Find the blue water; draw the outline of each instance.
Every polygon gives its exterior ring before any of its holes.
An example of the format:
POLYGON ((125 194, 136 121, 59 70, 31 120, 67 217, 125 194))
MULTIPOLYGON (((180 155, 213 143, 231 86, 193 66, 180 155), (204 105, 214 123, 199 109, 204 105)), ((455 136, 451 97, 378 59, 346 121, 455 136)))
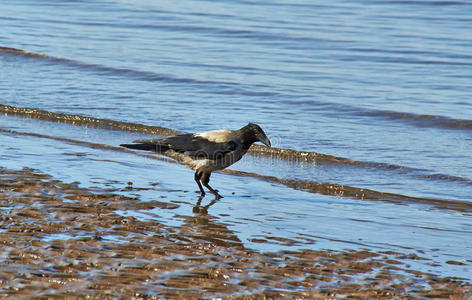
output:
MULTIPOLYGON (((472 3, 468 1, 297 1, 288 4, 273 0, 253 1, 19 1, 1 0, 0 5, 0 47, 14 48, 45 55, 21 55, 0 51, 0 104, 27 107, 165 127, 183 131, 195 132, 223 128, 238 128, 251 121, 260 124, 277 147, 322 153, 374 164, 356 166, 289 162, 248 156, 233 169, 303 181, 326 182, 427 199, 466 202, 472 202, 472 37, 470 31, 472 3), (377 167, 391 165, 399 168, 377 167)), ((305 221, 323 219, 335 228, 324 242, 312 247, 343 247, 325 241, 339 239, 350 243, 351 218, 358 214, 377 225, 363 223, 361 232, 368 246, 395 245, 443 249, 443 255, 456 255, 462 262, 472 245, 466 242, 472 235, 470 214, 429 208, 423 216, 423 206, 368 203, 365 212, 351 199, 334 196, 322 196, 280 187, 274 196, 270 187, 252 178, 230 179, 242 194, 245 187, 265 200, 232 208, 234 212, 246 208, 254 216, 262 206, 274 206, 273 211, 263 211, 284 218, 277 235, 292 237, 305 232, 317 236, 329 228, 318 228, 320 221, 305 221), (421 237, 401 231, 434 220, 442 220, 433 226, 434 234, 425 229, 421 237), (319 201, 348 202, 325 209, 321 215, 306 207, 319 201), (386 232, 399 232, 387 244, 378 234, 379 226, 386 232), (391 220, 391 211, 396 211, 398 220, 385 223, 375 218, 391 220), (448 225, 461 232, 451 236, 448 225), (350 217, 337 217, 347 211, 350 217)), ((84 134, 84 128, 63 127, 3 116, 0 123, 3 128, 117 145, 137 136, 129 133, 84 134)), ((61 157, 63 144, 52 140, 48 145, 57 155, 57 164, 38 165, 38 169, 69 181, 78 181, 89 187, 88 173, 77 170, 67 177, 59 169, 72 167, 61 157)), ((32 167, 38 163, 37 156, 19 155, 4 149, 2 166, 11 168, 32 167)), ((261 227, 256 224, 235 229, 243 241, 248 242, 267 226, 276 225, 269 223, 261 227)), ((169 176, 174 190, 184 183, 176 178, 188 178, 183 189, 194 189, 191 173, 172 167, 170 172, 185 172, 182 176, 169 176)), ((97 176, 106 181, 118 176, 115 172, 97 171, 97 176)), ((440 271, 449 274, 456 272, 458 267, 445 265, 440 271)), ((133 167, 144 170, 148 160, 134 162, 133 167)), ((214 176, 216 186, 223 186, 226 179, 214 176)), ((126 161, 133 158, 120 154, 117 160, 126 161)), ((118 171, 138 175, 129 167, 118 171)))

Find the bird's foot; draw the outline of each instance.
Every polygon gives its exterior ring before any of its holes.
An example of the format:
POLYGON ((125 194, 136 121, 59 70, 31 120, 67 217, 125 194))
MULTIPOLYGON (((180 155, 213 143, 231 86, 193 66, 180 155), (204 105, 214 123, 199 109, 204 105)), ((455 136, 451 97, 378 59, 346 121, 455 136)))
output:
MULTIPOLYGON (((222 196, 218 193, 218 190, 212 189, 210 190, 209 191, 209 192, 215 195, 216 199, 220 199, 224 197, 222 196)), ((206 194, 206 192, 204 191, 195 191, 195 193, 200 193, 200 196, 198 197, 203 198, 206 194)))
POLYGON ((215 190, 211 192, 215 195, 215 200, 217 200, 222 198, 224 197, 220 195, 217 190, 215 190))

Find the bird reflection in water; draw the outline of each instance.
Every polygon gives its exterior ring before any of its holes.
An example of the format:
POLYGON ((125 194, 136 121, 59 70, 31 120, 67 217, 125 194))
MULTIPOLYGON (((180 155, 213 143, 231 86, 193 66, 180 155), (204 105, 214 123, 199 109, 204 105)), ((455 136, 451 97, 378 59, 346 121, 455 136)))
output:
POLYGON ((208 209, 217 202, 220 198, 217 196, 210 202, 206 205, 205 206, 201 206, 202 198, 203 200, 204 196, 199 196, 197 201, 194 207, 193 206, 193 211, 194 213, 203 214, 208 214, 208 209))

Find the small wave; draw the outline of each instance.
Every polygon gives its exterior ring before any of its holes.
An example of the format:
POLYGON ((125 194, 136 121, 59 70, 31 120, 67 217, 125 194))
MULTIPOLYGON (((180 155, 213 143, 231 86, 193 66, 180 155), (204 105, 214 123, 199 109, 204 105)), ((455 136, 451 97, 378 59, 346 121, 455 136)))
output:
POLYGON ((103 65, 86 63, 65 58, 55 57, 44 54, 26 51, 24 50, 0 46, 0 52, 27 57, 44 59, 68 65, 74 68, 90 71, 105 76, 120 76, 128 79, 132 79, 144 81, 158 81, 166 83, 179 84, 209 86, 214 86, 218 87, 212 90, 219 91, 220 94, 230 94, 228 95, 239 94, 249 96, 255 96, 274 97, 280 95, 276 92, 266 91, 265 92, 255 91, 249 88, 244 87, 240 84, 235 82, 216 81, 187 78, 174 77, 167 74, 160 74, 149 71, 133 70, 134 69, 110 67, 103 65))
POLYGON ((0 52, 12 54, 16 55, 20 55, 28 57, 33 57, 38 58, 55 60, 60 61, 67 61, 69 60, 65 59, 54 57, 39 53, 31 52, 24 50, 13 48, 0 46, 0 52))
POLYGON ((9 134, 29 136, 40 138, 45 138, 68 143, 87 147, 97 149, 111 150, 116 151, 134 153, 137 155, 149 158, 170 162, 174 163, 176 161, 163 157, 150 154, 138 153, 127 149, 122 147, 115 146, 95 143, 67 138, 47 135, 37 133, 25 132, 21 132, 13 130, 8 129, 0 128, 0 132, 9 134))
POLYGON ((356 61, 365 61, 394 64, 408 64, 429 65, 433 65, 456 66, 468 66, 472 65, 472 62, 460 61, 452 61, 448 60, 432 59, 428 60, 408 57, 398 57, 362 55, 354 55, 352 54, 340 59, 347 62, 356 61))
POLYGON ((108 119, 104 119, 84 116, 52 112, 49 111, 31 108, 24 108, 5 105, 0 104, 0 111, 7 115, 17 116, 53 122, 64 123, 79 126, 83 126, 113 130, 117 130, 143 133, 157 135, 174 135, 179 133, 179 131, 161 127, 130 123, 117 121, 108 119))
MULTIPOLYGON (((342 157, 339 157, 327 154, 294 150, 290 149, 284 149, 273 147, 269 148, 264 146, 255 144, 250 149, 249 153, 256 156, 261 156, 273 158, 290 161, 313 163, 336 163, 354 166, 364 167, 387 170, 402 170, 412 172, 425 172, 426 170, 393 164, 374 162, 362 161, 358 161, 342 157)), ((459 182, 472 185, 472 179, 464 177, 454 176, 437 173, 436 174, 416 175, 424 179, 427 179, 444 181, 459 182)))
POLYGON ((466 5, 470 5, 470 1, 447 1, 443 0, 423 1, 393 0, 381 0, 379 1, 373 1, 374 3, 383 4, 396 4, 404 6, 405 5, 412 5, 419 6, 417 5, 426 6, 451 6, 466 5))
POLYGON ((361 117, 376 118, 376 119, 403 123, 411 126, 423 128, 436 128, 452 130, 472 130, 472 119, 467 119, 451 118, 446 116, 436 115, 417 114, 413 113, 384 110, 380 110, 340 103, 330 102, 326 102, 301 98, 298 100, 283 101, 284 104, 311 105, 312 107, 306 108, 318 111, 324 111, 328 113, 336 112, 337 114, 342 113, 342 114, 357 117, 361 117))
POLYGON ((323 110, 328 112, 335 111, 338 113, 341 112, 344 114, 359 117, 368 117, 380 119, 397 122, 402 122, 417 127, 436 128, 454 130, 472 130, 472 120, 468 119, 451 118, 446 116, 436 115, 417 114, 413 113, 384 110, 378 110, 345 104, 314 101, 301 100, 303 101, 290 101, 299 104, 305 103, 316 104, 316 110, 323 110))
POLYGON ((422 177, 426 179, 438 180, 445 181, 452 181, 461 182, 469 184, 472 184, 472 180, 470 179, 458 176, 455 176, 438 173, 433 173, 435 174, 420 175, 420 177, 422 177))
MULTIPOLYGON (((187 83, 194 84, 201 83, 199 84, 217 83, 215 82, 201 81, 184 78, 173 78, 169 76, 166 76, 152 72, 135 70, 123 68, 117 68, 94 64, 90 64, 65 58, 55 57, 39 53, 31 52, 19 49, 4 47, 0 47, 0 52, 1 52, 24 56, 51 60, 59 62, 64 62, 71 66, 83 69, 89 69, 104 75, 115 76, 119 75, 147 81, 162 81, 174 83, 187 83)), ((224 82, 220 82, 220 84, 224 84, 224 82)))
POLYGON ((464 119, 455 119, 447 117, 435 115, 425 115, 410 113, 390 111, 374 110, 369 110, 359 114, 370 117, 381 117, 385 119, 396 120, 403 120, 412 123, 416 126, 421 127, 432 127, 448 129, 461 130, 472 130, 472 120, 464 119))
POLYGON ((347 49, 352 52, 369 53, 373 53, 377 55, 386 55, 384 54, 398 55, 424 56, 444 57, 448 59, 463 60, 468 60, 472 59, 472 55, 461 53, 447 52, 441 51, 425 50, 403 49, 399 50, 395 49, 389 49, 373 48, 351 47, 347 49))
POLYGON ((442 208, 457 210, 464 212, 472 212, 472 203, 468 202, 455 201, 424 198, 414 197, 398 194, 388 193, 362 188, 345 185, 341 185, 328 182, 324 183, 309 181, 292 180, 280 178, 273 176, 262 175, 254 173, 229 170, 224 170, 227 172, 241 175, 243 176, 254 177, 273 182, 277 182, 297 190, 301 190, 314 193, 326 195, 352 198, 362 200, 379 201, 383 201, 395 203, 403 203, 407 202, 418 203, 422 203, 436 206, 442 208))
MULTIPOLYGON (((414 173, 421 178, 442 181, 448 181, 459 182, 472 185, 472 179, 444 174, 430 174, 424 175, 424 170, 398 165, 385 163, 362 161, 358 161, 347 158, 330 155, 321 153, 271 147, 271 148, 255 144, 250 149, 248 153, 251 155, 283 160, 289 161, 318 164, 322 163, 331 164, 342 164, 346 165, 387 170, 402 170, 414 173), (420 176, 416 174, 423 172, 420 176)), ((183 133, 176 130, 168 128, 104 119, 78 115, 52 112, 40 109, 16 107, 7 105, 0 104, 0 111, 7 116, 9 115, 53 122, 64 123, 73 125, 112 130, 135 132, 154 135, 173 135, 183 133)))

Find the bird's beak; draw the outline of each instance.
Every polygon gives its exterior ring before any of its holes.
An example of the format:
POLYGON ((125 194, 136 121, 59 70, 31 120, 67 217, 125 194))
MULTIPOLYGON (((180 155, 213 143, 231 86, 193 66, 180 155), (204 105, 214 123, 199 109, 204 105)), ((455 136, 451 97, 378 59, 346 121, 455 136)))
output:
POLYGON ((257 136, 258 140, 258 141, 262 142, 265 145, 269 147, 271 147, 271 143, 267 136, 265 134, 261 133, 257 136))

